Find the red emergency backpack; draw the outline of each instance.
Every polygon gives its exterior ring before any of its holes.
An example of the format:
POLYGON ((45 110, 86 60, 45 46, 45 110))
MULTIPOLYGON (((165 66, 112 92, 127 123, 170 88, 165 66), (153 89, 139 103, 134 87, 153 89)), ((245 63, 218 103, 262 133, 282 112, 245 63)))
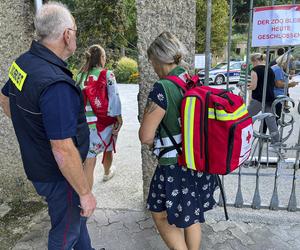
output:
POLYGON ((184 92, 184 96, 181 105, 181 118, 182 146, 177 144, 165 125, 161 123, 178 152, 178 164, 200 172, 224 175, 233 171, 246 161, 250 155, 253 133, 252 119, 249 115, 245 105, 241 97, 223 89, 218 89, 205 86, 197 86, 195 79, 190 79, 187 83, 177 76, 168 76, 164 78, 169 80, 181 88, 184 92))
POLYGON ((94 113, 97 117, 97 121, 91 123, 96 123, 97 131, 99 132, 103 131, 106 127, 115 123, 116 119, 107 115, 109 102, 108 98, 107 85, 107 79, 106 77, 107 73, 107 69, 103 69, 100 73, 98 79, 94 80, 93 76, 88 76, 84 84, 85 88, 82 90, 84 98, 84 103, 86 107, 87 101, 88 100, 94 113))

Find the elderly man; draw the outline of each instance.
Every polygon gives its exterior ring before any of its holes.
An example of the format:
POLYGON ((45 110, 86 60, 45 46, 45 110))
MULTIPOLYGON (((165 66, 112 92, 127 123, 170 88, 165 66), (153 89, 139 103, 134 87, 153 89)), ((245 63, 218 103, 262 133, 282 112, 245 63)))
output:
POLYGON ((27 177, 33 184, 38 194, 46 198, 52 227, 49 233, 48 250, 88 250, 92 249, 91 243, 86 224, 87 217, 91 216, 96 206, 96 202, 83 171, 82 161, 86 158, 89 145, 89 130, 86 122, 81 91, 76 87, 72 78, 72 74, 66 67, 65 60, 74 53, 76 46, 76 27, 74 19, 67 8, 61 4, 53 2, 42 6, 35 18, 35 27, 39 41, 33 41, 30 49, 13 62, 9 70, 9 79, 3 88, 0 100, 4 111, 11 118, 20 147, 24 167, 27 177))

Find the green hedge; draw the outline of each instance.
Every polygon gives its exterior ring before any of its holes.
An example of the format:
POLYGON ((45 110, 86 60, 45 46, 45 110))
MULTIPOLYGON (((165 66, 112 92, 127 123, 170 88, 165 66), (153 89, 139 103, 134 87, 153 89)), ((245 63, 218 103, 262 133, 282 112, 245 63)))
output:
POLYGON ((136 61, 130 58, 126 57, 122 57, 117 63, 117 65, 115 71, 116 78, 118 83, 138 83, 139 77, 138 69, 138 65, 136 61))

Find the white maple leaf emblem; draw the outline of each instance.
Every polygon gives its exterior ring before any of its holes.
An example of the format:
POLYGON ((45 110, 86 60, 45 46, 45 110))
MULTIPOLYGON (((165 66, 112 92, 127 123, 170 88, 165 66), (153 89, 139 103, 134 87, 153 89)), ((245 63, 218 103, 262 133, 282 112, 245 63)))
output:
POLYGON ((97 108, 101 108, 102 104, 100 100, 98 100, 100 99, 96 97, 94 103, 97 108))

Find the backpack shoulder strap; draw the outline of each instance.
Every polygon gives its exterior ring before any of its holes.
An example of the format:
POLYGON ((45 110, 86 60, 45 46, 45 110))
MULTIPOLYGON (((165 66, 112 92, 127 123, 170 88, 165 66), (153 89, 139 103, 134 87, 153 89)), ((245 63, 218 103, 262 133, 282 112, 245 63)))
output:
POLYGON ((186 81, 185 83, 180 77, 176 76, 172 75, 174 76, 165 76, 164 79, 166 79, 170 81, 179 87, 185 92, 187 91, 186 81))
POLYGON ((101 73, 99 74, 97 82, 100 82, 104 80, 106 84, 107 80, 107 69, 103 69, 99 72, 101 73))

